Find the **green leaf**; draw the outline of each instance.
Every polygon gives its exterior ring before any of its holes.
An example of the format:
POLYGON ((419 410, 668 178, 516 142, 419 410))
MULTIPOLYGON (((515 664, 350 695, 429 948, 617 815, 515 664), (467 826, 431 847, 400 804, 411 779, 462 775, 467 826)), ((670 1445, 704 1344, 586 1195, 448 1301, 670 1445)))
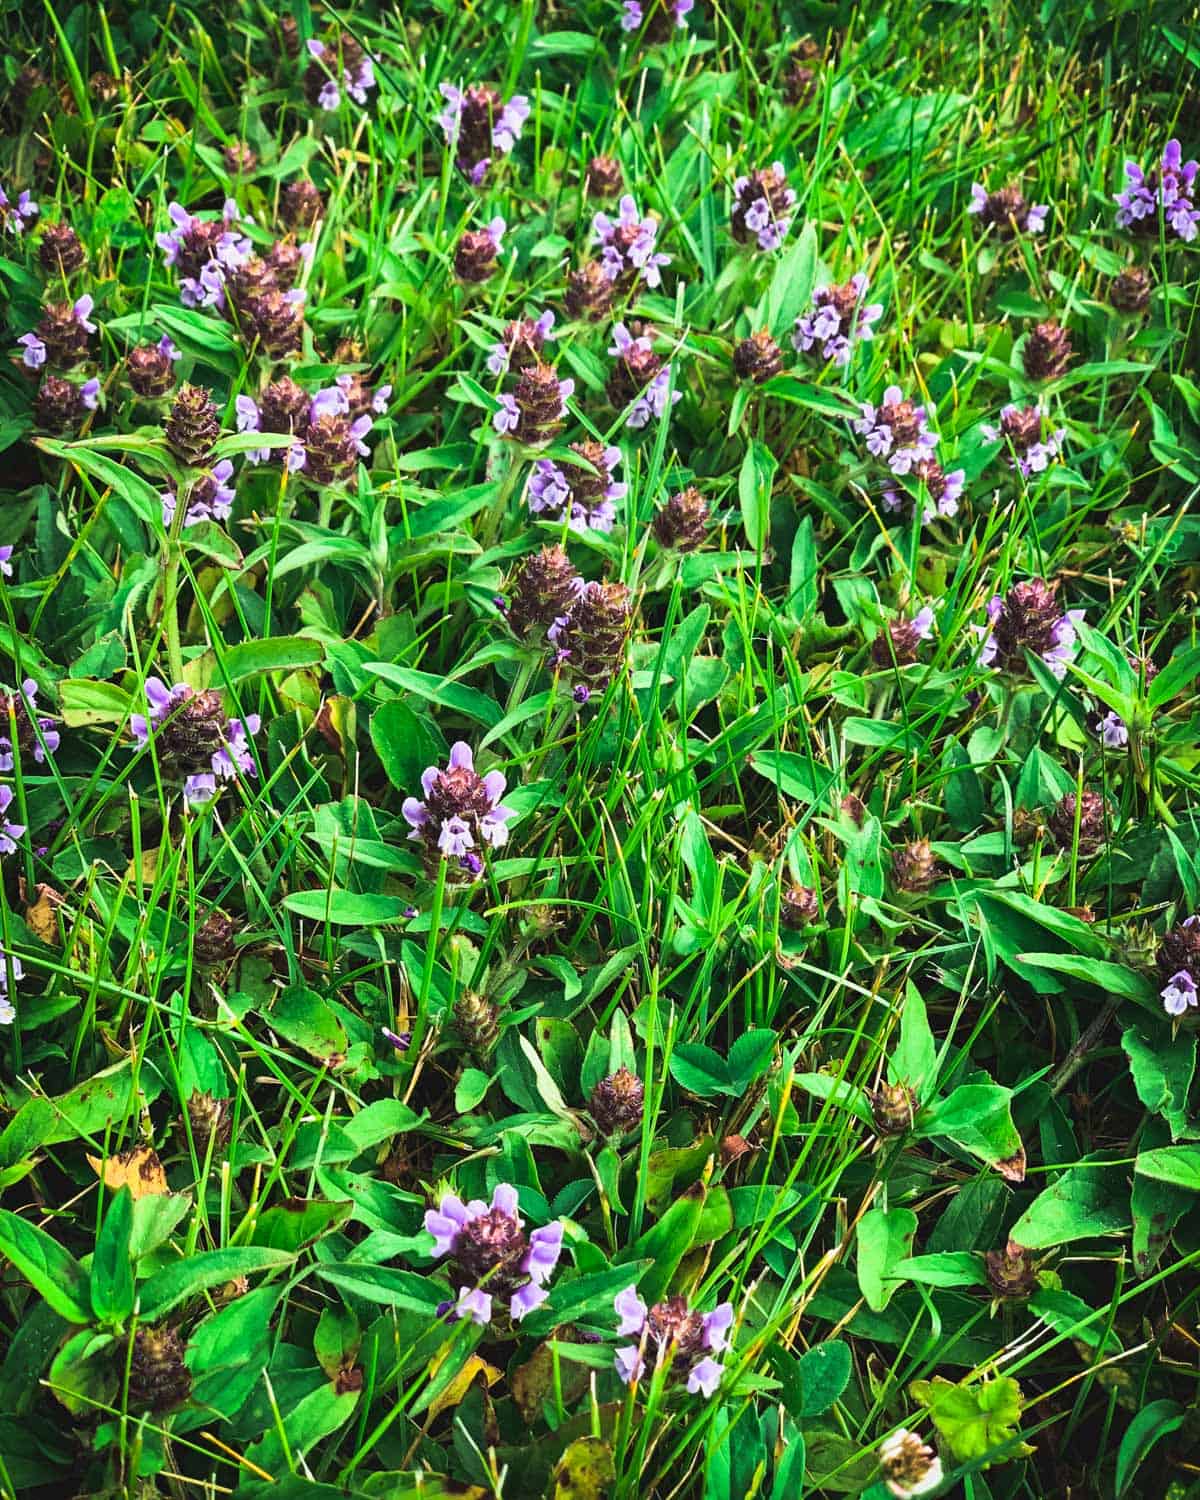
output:
POLYGON ((1191 1145, 1167 1147, 1140 1152, 1135 1161, 1135 1173, 1171 1185, 1193 1191, 1200 1191, 1200 1146, 1191 1145))
POLYGON ((1126 1231, 1130 1224, 1127 1196, 1118 1171, 1079 1163, 1066 1170, 1058 1180, 1037 1196, 1009 1232, 1017 1244, 1030 1249, 1044 1248, 1126 1231))
POLYGON ((640 1290, 644 1301, 651 1304, 665 1297, 680 1263, 691 1247, 700 1225, 706 1194, 703 1187, 695 1185, 673 1203, 655 1224, 618 1254, 617 1263, 624 1267, 632 1261, 648 1259, 652 1264, 648 1275, 644 1277, 640 1290))
POLYGON ((45 1231, 8 1210, 0 1210, 0 1251, 42 1296, 53 1310, 71 1323, 88 1324, 93 1320, 88 1274, 76 1260, 45 1231))
POLYGON ((1157 1014, 1162 1014, 1156 987, 1142 974, 1118 964, 1074 954, 1022 953, 1017 960, 1021 963, 1067 975, 1089 985, 1152 1007, 1157 1014))
POLYGON ((910 1387, 913 1397, 928 1406, 934 1425, 945 1439, 955 1459, 965 1463, 982 1459, 992 1451, 1013 1438, 1022 1413, 1022 1399, 1019 1384, 1009 1376, 971 1385, 955 1385, 939 1376, 930 1381, 914 1381, 910 1387))
POLYGON ((740 471, 738 490, 743 524, 749 545, 756 551, 761 551, 768 539, 770 527, 770 508, 772 485, 778 462, 771 450, 758 439, 750 439, 740 471))
POLYGON ((152 530, 162 532, 162 504, 158 490, 139 475, 108 455, 81 444, 40 437, 34 440, 42 450, 69 463, 75 468, 95 479, 121 497, 152 530))
POLYGON ((857 1265, 859 1286, 870 1308, 877 1312, 883 1310, 899 1286, 895 1279, 897 1265, 907 1258, 918 1224, 917 1215, 907 1208, 871 1209, 860 1220, 857 1232, 857 1265))
POLYGON ((955 1252, 951 1251, 921 1255, 903 1260, 894 1267, 894 1275, 918 1284, 944 1288, 982 1285, 986 1283, 983 1261, 979 1255, 969 1252, 955 1252))
POLYGON ((329 1063, 346 1054, 348 1044, 346 1033, 330 1006, 319 994, 301 984, 292 986, 281 994, 270 1012, 270 1024, 283 1039, 296 1045, 323 1062, 329 1063))
POLYGON ((1122 1036, 1122 1048, 1126 1054, 1139 1100, 1146 1108, 1166 1120, 1174 1140, 1186 1131, 1188 1122, 1187 1101, 1196 1062, 1196 1034, 1183 1030, 1171 1037, 1161 1022, 1153 1024, 1146 1020, 1126 1029, 1122 1036))
MULTIPOLYGON (((400 922, 408 904, 398 897, 354 892, 336 888, 327 890, 295 892, 283 898, 285 908, 308 920, 342 926, 364 927, 400 922)), ((349 849, 352 841, 348 838, 346 842, 349 849)))
POLYGON ((291 1199, 266 1210, 253 1226, 249 1243, 294 1253, 344 1222, 354 1207, 353 1203, 291 1199))
POLYGON ((230 648, 224 653, 220 666, 220 680, 232 683, 271 672, 290 671, 319 664, 324 658, 324 648, 320 642, 301 636, 266 638, 240 643, 230 648))
POLYGON ((68 727, 77 728, 101 724, 120 724, 127 720, 135 706, 129 693, 115 684, 81 679, 63 679, 58 685, 60 711, 64 722, 68 727))
POLYGON ((814 1346, 796 1360, 795 1364, 801 1387, 801 1411, 792 1414, 798 1418, 819 1416, 828 1409, 839 1399, 849 1382, 852 1368, 851 1351, 842 1340, 833 1339, 814 1346))
POLYGON ((92 1308, 97 1319, 102 1323, 123 1321, 134 1311, 135 1299, 131 1247, 133 1220, 133 1200, 129 1186, 123 1186, 109 1202, 97 1240, 90 1272, 90 1292, 92 1308))
POLYGON ((899 1030, 899 1042, 889 1059, 888 1076, 892 1083, 907 1083, 914 1090, 919 1100, 926 1085, 932 1085, 936 1075, 936 1046, 928 1020, 923 998, 911 981, 906 982, 904 1003, 899 1030))
POLYGON ((365 664, 365 670, 428 701, 442 705, 490 728, 497 724, 502 716, 502 709, 493 699, 479 691, 457 682, 449 681, 442 676, 399 666, 391 663, 375 662, 365 664))
POLYGON ((439 1304, 445 1300, 445 1291, 432 1278, 399 1268, 352 1263, 315 1266, 317 1275, 343 1291, 372 1302, 433 1317, 439 1304))
POLYGON ((417 794, 425 768, 442 760, 444 748, 426 716, 417 713, 404 701, 396 699, 382 703, 370 719, 370 738, 391 785, 404 794, 417 794))
POLYGON ((290 1265, 295 1257, 283 1251, 257 1247, 228 1247, 200 1253, 171 1264, 156 1272, 142 1285, 138 1301, 138 1311, 143 1321, 150 1322, 162 1317, 180 1302, 211 1287, 237 1278, 290 1265))
POLYGON ((775 1033, 768 1029, 751 1029, 737 1037, 730 1049, 727 1060, 727 1070, 735 1093, 743 1093, 768 1070, 774 1051, 776 1039, 775 1033))
POLYGON ((684 1043, 676 1046, 671 1055, 669 1065, 671 1074, 682 1087, 701 1098, 708 1098, 720 1094, 731 1094, 738 1092, 731 1079, 725 1060, 713 1049, 701 1043, 684 1043))
POLYGON ((918 1119, 918 1132, 923 1136, 945 1136, 965 1151, 992 1166, 1007 1180, 1018 1182, 1024 1179, 1026 1162, 1023 1145, 1011 1116, 1011 1091, 997 1084, 968 1084, 960 1086, 918 1119))
POLYGON ((1187 1414, 1175 1400, 1164 1398, 1151 1402, 1136 1413, 1122 1438, 1117 1456, 1115 1472, 1115 1492, 1118 1499, 1128 1493, 1137 1469, 1159 1441, 1182 1426, 1187 1414))

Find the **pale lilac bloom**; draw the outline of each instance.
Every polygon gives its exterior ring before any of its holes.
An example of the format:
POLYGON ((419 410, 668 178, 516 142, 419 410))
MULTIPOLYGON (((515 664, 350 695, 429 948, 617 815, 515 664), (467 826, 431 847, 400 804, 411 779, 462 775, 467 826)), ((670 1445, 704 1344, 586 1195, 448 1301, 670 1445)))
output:
POLYGON ((13 576, 13 569, 11 561, 14 550, 12 545, 0 546, 0 574, 9 577, 13 576))
MULTIPOLYGON (((224 521, 230 515, 236 492, 228 483, 234 473, 231 459, 221 459, 194 484, 188 495, 188 507, 184 519, 185 528, 206 520, 224 521)), ((177 497, 173 489, 168 489, 160 493, 164 528, 170 528, 176 513, 177 497)))
POLYGON ((1049 435, 1043 436, 1039 427, 1037 437, 1030 440, 1026 435, 1021 419, 1027 415, 1032 419, 1034 408, 1023 408, 1011 403, 1002 408, 999 425, 981 424, 980 432, 987 442, 1002 442, 1011 447, 1010 461, 1024 477, 1043 472, 1061 454, 1067 434, 1065 428, 1054 429, 1049 435))
POLYGON ((614 1358, 618 1375, 627 1385, 642 1377, 646 1369, 645 1354, 653 1348, 657 1362, 679 1359, 689 1393, 712 1397, 724 1372, 724 1365, 711 1356, 727 1349, 733 1318, 732 1304, 725 1302, 709 1313, 701 1314, 690 1308, 682 1298, 673 1298, 648 1309, 632 1285, 617 1294, 613 1305, 619 1319, 617 1337, 638 1337, 639 1344, 616 1349, 614 1358))
POLYGON ((163 335, 158 342, 157 349, 173 362, 180 360, 182 356, 181 352, 168 335, 163 335))
POLYGON ((14 790, 6 785, 0 785, 0 854, 9 854, 15 852, 17 845, 16 841, 26 833, 26 826, 7 820, 7 811, 14 798, 14 790))
MULTIPOLYGON (((1086 614, 1082 608, 1065 611, 1051 626, 1051 645, 1040 655, 1053 675, 1060 681, 1065 678, 1067 664, 1074 660, 1079 646, 1076 628, 1086 614)), ((974 630, 983 640, 980 658, 981 665, 992 665, 997 658, 998 646, 994 635, 987 627, 975 626, 974 630)), ((1004 596, 996 595, 989 601, 986 610, 989 626, 994 625, 1004 607, 1004 596)))
POLYGON ((649 288, 657 288, 661 283, 661 268, 669 264, 672 258, 656 249, 659 222, 653 216, 641 217, 635 201, 631 195, 625 193, 619 201, 619 217, 615 222, 605 213, 599 212, 594 216, 592 228, 594 238, 602 246, 601 265, 609 281, 616 281, 625 276, 639 276, 649 288))
MULTIPOLYGON (((777 249, 786 235, 792 221, 789 211, 796 203, 796 192, 790 188, 783 188, 781 194, 784 212, 776 212, 767 196, 763 194, 753 201, 745 211, 744 220, 747 229, 755 234, 759 248, 765 251, 777 249)), ((740 200, 751 179, 744 175, 734 180, 733 189, 734 196, 740 200)), ((785 169, 782 162, 773 162, 773 168, 778 184, 782 185, 785 178, 785 169)))
POLYGON ((525 1234, 515 1187, 502 1183, 495 1188, 490 1205, 478 1199, 465 1204, 453 1193, 444 1193, 436 1209, 427 1210, 423 1225, 434 1238, 434 1257, 449 1257, 459 1270, 478 1283, 477 1287, 462 1286, 452 1316, 468 1316, 481 1325, 491 1320, 493 1296, 508 1297, 510 1318, 520 1321, 548 1298, 546 1288, 561 1255, 563 1227, 559 1220, 525 1234))
POLYGON ((18 957, 0 947, 0 1025, 10 1025, 16 1020, 16 1011, 8 992, 10 980, 15 986, 24 976, 23 967, 18 957))
POLYGON ((425 800, 409 796, 403 803, 402 812, 411 829, 410 839, 423 841, 440 855, 462 859, 479 842, 493 848, 500 847, 508 838, 507 820, 515 814, 501 803, 507 780, 499 771, 492 771, 481 777, 474 771, 472 748, 460 740, 452 746, 447 767, 444 771, 436 767, 428 767, 420 779, 425 800))
MULTIPOLYGON (((957 514, 965 483, 965 470, 961 469, 946 472, 933 460, 924 459, 918 461, 912 472, 925 484, 929 499, 922 510, 922 525, 929 525, 937 518, 951 518, 957 514)), ((889 484, 882 490, 883 509, 893 513, 900 511, 909 497, 894 485, 889 484)))
POLYGON ((333 112, 337 110, 340 104, 341 96, 337 83, 331 78, 324 82, 318 96, 318 105, 324 112, 333 112))
POLYGON ((579 484, 572 483, 573 470, 546 459, 538 460, 529 483, 528 500, 530 512, 549 520, 559 520, 566 511, 568 528, 579 533, 589 529, 606 533, 612 531, 616 517, 615 502, 627 494, 627 485, 612 478, 621 457, 620 449, 610 445, 604 451, 602 465, 603 494, 598 497, 594 494, 596 477, 585 471, 578 471, 579 484))
POLYGON ((499 396, 498 400, 500 404, 492 419, 492 423, 495 430, 503 435, 514 433, 520 422, 520 411, 515 398, 512 394, 506 393, 499 396))
POLYGON ((1165 1012, 1172 1017, 1178 1017, 1184 1015, 1190 1007, 1196 1007, 1200 1002, 1195 981, 1187 970, 1181 970, 1172 976, 1160 993, 1165 1012))
MULTIPOLYGON (((261 430, 261 415, 256 402, 251 397, 240 393, 235 399, 235 411, 236 429, 239 433, 246 432, 256 432, 261 430)), ((268 447, 249 449, 245 455, 247 461, 253 466, 270 460, 272 450, 268 447)))
MULTIPOLYGON (((53 754, 60 746, 60 735, 50 717, 38 717, 36 707, 38 688, 33 678, 26 678, 21 684, 19 692, 25 714, 31 722, 36 721, 40 733, 34 739, 32 754, 36 764, 46 764, 47 754, 53 754)), ((13 770, 14 764, 13 746, 7 730, 7 712, 0 713, 0 723, 3 727, 0 737, 0 771, 9 772, 13 770)))
POLYGON ((91 295, 85 293, 78 298, 73 305, 73 318, 86 332, 96 332, 96 323, 89 321, 94 306, 94 300, 91 295))
POLYGON ((1200 213, 1193 205, 1193 184, 1200 165, 1194 159, 1183 164, 1181 145, 1177 138, 1167 143, 1159 166, 1146 173, 1132 159, 1125 162, 1127 189, 1114 197, 1118 206, 1117 225, 1121 228, 1138 227, 1153 228, 1146 221, 1156 218, 1160 207, 1168 225, 1179 238, 1189 242, 1196 237, 1200 213))
POLYGON ((39 212, 39 206, 32 201, 30 192, 26 189, 20 193, 16 205, 12 205, 5 191, 0 187, 0 223, 12 229, 15 234, 20 235, 27 229, 39 212))
MULTIPOLYGON (((478 186, 486 175, 494 156, 502 156, 511 153, 531 112, 527 96, 516 95, 502 105, 498 111, 494 111, 494 98, 489 91, 477 91, 473 97, 455 85, 443 81, 438 87, 447 104, 437 119, 449 146, 456 147, 461 134, 464 109, 476 116, 482 109, 490 119, 488 126, 492 154, 473 160, 459 156, 456 160, 459 169, 466 173, 473 185, 478 186)), ((471 129, 472 149, 477 147, 479 130, 471 129)), ((471 123, 477 127, 482 123, 477 119, 471 123)))
POLYGON ((496 215, 485 227, 485 231, 491 239, 497 256, 501 253, 502 240, 506 227, 506 222, 503 217, 496 215))
POLYGON ((256 766, 248 740, 261 729, 261 715, 251 713, 243 720, 239 718, 229 718, 225 732, 225 744, 213 753, 212 766, 214 774, 221 780, 233 780, 239 772, 248 776, 256 776, 256 766))
POLYGON ((863 299, 869 287, 869 278, 859 271, 844 285, 826 285, 816 288, 812 295, 813 311, 796 319, 792 340, 797 352, 808 353, 817 347, 825 359, 841 368, 848 364, 855 342, 872 340, 873 325, 883 314, 882 303, 864 304, 863 299))
POLYGON ((342 415, 349 411, 349 401, 346 391, 336 382, 333 386, 321 389, 312 398, 309 410, 309 418, 312 423, 324 416, 342 415))
POLYGON ((379 387, 375 392, 372 398, 371 404, 372 410, 378 415, 385 414, 393 388, 392 384, 388 383, 379 387))
POLYGON ((935 621, 934 611, 926 605, 913 617, 911 623, 919 640, 929 639, 932 634, 935 621))
MULTIPOLYGON (((211 771, 194 771, 185 778, 183 790, 185 800, 192 806, 212 800, 218 789, 218 783, 232 780, 239 771, 246 776, 256 776, 256 767, 249 749, 249 736, 257 732, 261 725, 260 715, 248 715, 245 720, 234 718, 226 720, 220 731, 222 743, 210 756, 211 771)), ((146 679, 144 687, 148 713, 130 715, 130 729, 139 748, 145 746, 151 737, 195 691, 188 685, 180 683, 170 688, 159 678, 146 679)))
POLYGON ((1098 730, 1103 746, 1108 749, 1121 749, 1128 745, 1129 737, 1128 729, 1123 719, 1115 711, 1111 710, 1100 720, 1098 730))
POLYGON ((893 385, 886 389, 880 406, 862 402, 862 416, 853 423, 854 429, 866 438, 866 447, 874 456, 886 459, 893 473, 904 475, 912 471, 916 464, 933 457, 939 438, 928 426, 925 407, 906 400, 899 386, 893 385))
POLYGON ((39 369, 45 365, 47 357, 47 351, 44 343, 34 332, 27 332, 16 341, 25 348, 21 360, 28 369, 39 369))
MULTIPOLYGON (((644 20, 644 11, 641 0, 623 0, 623 12, 620 23, 623 30, 630 32, 640 29, 644 20)), ((694 0, 674 0, 671 9, 676 28, 684 28, 687 24, 686 18, 694 6, 694 0)))

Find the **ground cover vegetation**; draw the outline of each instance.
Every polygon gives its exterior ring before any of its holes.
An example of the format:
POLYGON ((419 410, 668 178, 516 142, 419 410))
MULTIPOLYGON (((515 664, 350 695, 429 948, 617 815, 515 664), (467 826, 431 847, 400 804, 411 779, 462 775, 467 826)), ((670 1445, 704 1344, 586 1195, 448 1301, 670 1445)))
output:
POLYGON ((1200 386, 1197 315, 1200 24, 1194 7, 1170 3, 769 3, 659 0, 176 5, 5 3, 0 162, 0 946, 0 1491, 2 1495, 597 1498, 1200 1496, 1200 1122, 1194 1076, 1200 1016, 1200 386))

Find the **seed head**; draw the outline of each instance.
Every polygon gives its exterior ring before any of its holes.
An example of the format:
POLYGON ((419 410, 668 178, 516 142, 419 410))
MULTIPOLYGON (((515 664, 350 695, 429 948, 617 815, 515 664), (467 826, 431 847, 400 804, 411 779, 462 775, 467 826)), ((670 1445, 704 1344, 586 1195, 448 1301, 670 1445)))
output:
POLYGON ((655 537, 660 546, 682 552, 690 552, 699 549, 706 539, 711 522, 708 504, 700 490, 694 486, 689 486, 670 497, 656 512, 652 524, 655 537))
POLYGON ((69 276, 84 266, 88 257, 76 232, 69 224, 61 223, 47 224, 42 232, 38 247, 39 264, 48 275, 58 277, 69 276))
POLYGON ((227 1101, 214 1097, 211 1093, 196 1091, 189 1096, 186 1107, 192 1140, 197 1154, 202 1160, 206 1155, 211 1140, 215 1158, 230 1141, 232 1125, 232 1115, 227 1101))
POLYGON ((207 968, 228 962, 236 956, 237 950, 235 939, 238 928, 233 919, 223 912, 214 909, 195 932, 193 942, 193 955, 197 964, 207 968))
POLYGON ((214 402, 208 392, 190 384, 185 384, 178 390, 165 425, 165 433, 168 445, 174 454, 187 464, 194 466, 204 465, 211 460, 213 447, 220 435, 220 422, 214 402))
POLYGON ((1075 846, 1076 820, 1078 816, 1078 850, 1081 857, 1095 854, 1106 842, 1106 811, 1103 795, 1086 789, 1078 798, 1074 792, 1064 795, 1052 811, 1047 821, 1049 829, 1061 849, 1069 851, 1075 846))
POLYGON ((609 1136, 621 1135, 637 1129, 641 1124, 644 1106, 644 1084, 629 1068, 621 1067, 617 1072, 599 1081, 593 1089, 589 1103, 590 1112, 602 1134, 609 1136))
POLYGON ((940 877, 940 867, 928 839, 921 839, 907 843, 892 853, 892 869, 893 879, 898 890, 909 893, 920 893, 929 889, 940 877))
POLYGON ((735 349, 733 357, 733 369, 738 378, 758 384, 762 384, 781 373, 783 368, 782 354, 776 342, 765 329, 740 342, 735 349))
POLYGON ((464 990, 454 1005, 454 1020, 462 1040, 469 1049, 480 1056, 488 1054, 494 1046, 499 1036, 499 1010, 496 1004, 484 996, 472 990, 464 990))
POLYGON ((905 1134, 912 1129, 917 1104, 916 1095, 908 1085, 883 1083, 878 1090, 867 1091, 867 1095, 876 1132, 880 1137, 892 1137, 905 1134))
POLYGON ((310 228, 323 215, 325 206, 322 195, 312 181, 302 178, 289 183, 282 192, 280 200, 280 215, 285 225, 293 229, 310 228))
POLYGON ((1072 357, 1072 347, 1070 335, 1058 322, 1046 321, 1036 325, 1027 337, 1024 349, 1023 361, 1025 374, 1030 380, 1043 381, 1055 379, 1065 372, 1072 357))
POLYGON ((1136 316, 1144 313, 1149 303, 1152 283, 1149 273, 1141 266, 1131 266, 1112 279, 1109 288, 1109 303, 1116 311, 1128 316, 1136 316))
POLYGON ((579 269, 570 273, 564 303, 569 316, 573 318, 599 321, 607 318, 612 309, 614 286, 600 262, 593 260, 587 262, 579 269))
POLYGON ((171 392, 175 382, 174 363, 166 349, 160 345, 144 344, 133 347, 126 358, 126 372, 129 383, 135 394, 147 399, 157 399, 171 392))
POLYGON ((817 920, 820 914, 820 902, 816 890, 801 884, 792 884, 782 891, 780 897, 780 922, 789 929, 800 929, 808 926, 817 920))
POLYGON ((1003 1250, 986 1252, 985 1257, 985 1273, 990 1291, 996 1300, 1025 1300, 1037 1289, 1036 1264, 1031 1253, 1009 1238, 1003 1250))
POLYGON ((187 1400, 191 1391, 191 1377, 184 1360, 185 1344, 178 1331, 174 1328, 141 1326, 135 1334, 129 1372, 128 1392, 130 1411, 162 1413, 175 1409, 187 1400))

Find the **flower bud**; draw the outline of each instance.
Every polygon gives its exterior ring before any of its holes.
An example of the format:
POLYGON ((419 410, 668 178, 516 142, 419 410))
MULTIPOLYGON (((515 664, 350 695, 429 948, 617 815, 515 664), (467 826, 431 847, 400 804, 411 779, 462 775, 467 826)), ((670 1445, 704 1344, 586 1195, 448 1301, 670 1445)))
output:
POLYGON ((780 893, 779 913, 781 924, 790 929, 798 929, 808 926, 817 920, 820 914, 820 906, 818 894, 814 889, 801 884, 792 884, 780 893))
POLYGON ((929 889, 940 877, 941 871, 928 839, 921 839, 908 843, 892 852, 892 871, 893 879, 898 890, 907 893, 920 893, 929 889))
POLYGON ((632 602, 628 588, 620 582, 590 582, 585 585, 573 602, 556 640, 560 659, 573 675, 594 690, 604 687, 624 664, 626 642, 631 624, 632 602))
POLYGON ((1113 309, 1127 316, 1135 316, 1144 313, 1150 301, 1151 281, 1149 273, 1141 266, 1130 266, 1111 280, 1109 287, 1109 302, 1113 309))
POLYGON ((230 174, 236 176, 250 176, 258 166, 258 155, 249 144, 239 141, 234 141, 225 146, 222 154, 225 167, 230 174))
POLYGON ((499 1036, 499 1010, 496 1004, 474 990, 464 990, 454 1005, 453 1012, 455 1024, 465 1045, 478 1055, 485 1055, 491 1051, 499 1036))
POLYGON ((506 615, 509 626, 517 636, 524 636, 536 627, 548 628, 566 614, 582 583, 569 557, 561 545, 544 546, 540 551, 524 558, 516 569, 512 579, 511 598, 506 615))
POLYGON ((585 196, 602 200, 608 200, 614 198, 620 193, 622 185, 622 173, 620 165, 613 157, 599 155, 590 159, 585 170, 584 185, 585 196))
POLYGON ((141 1326, 135 1332, 130 1363, 128 1385, 129 1408, 131 1412, 165 1413, 183 1404, 190 1395, 192 1380, 184 1359, 185 1347, 181 1334, 174 1328, 141 1326))
POLYGON ((613 283, 599 261, 592 260, 569 274, 564 303, 569 316, 573 318, 599 321, 608 317, 613 307, 613 283))
POLYGON ((736 346, 733 356, 733 369, 739 379, 761 385, 781 373, 783 368, 782 355, 778 345, 765 329, 743 340, 736 346))
POLYGON ((495 220, 486 229, 465 231, 460 238, 454 255, 454 268, 456 276, 462 281, 469 284, 479 284, 489 279, 497 268, 497 258, 500 248, 500 234, 492 226, 498 223, 502 233, 503 221, 495 220))
POLYGON ((599 1081, 593 1089, 589 1103, 590 1112, 602 1134, 609 1136, 621 1135, 637 1129, 642 1121, 644 1105, 644 1084, 629 1068, 621 1067, 617 1072, 599 1081))
POLYGON ((1036 1265, 1030 1252, 1009 1238, 1003 1251, 990 1251, 985 1254, 985 1272, 989 1288, 995 1300, 1026 1300, 1037 1288, 1036 1265))
POLYGON ((688 486, 671 497, 656 511, 652 524, 655 537, 660 546, 682 552, 694 551, 703 546, 711 521, 707 500, 696 486, 688 486))
POLYGON ((69 224, 59 223, 46 225, 42 232, 38 247, 39 264, 48 275, 59 277, 68 276, 83 267, 87 259, 85 250, 76 232, 69 224))
POLYGON ((135 394, 147 399, 159 398, 170 392, 175 383, 174 364, 168 353, 158 345, 145 344, 134 347, 126 357, 126 372, 129 383, 135 394))
POLYGON ((1046 321, 1036 325, 1028 335, 1024 348, 1023 361, 1025 374, 1030 380, 1042 381, 1054 379, 1064 374, 1072 357, 1072 344, 1068 331, 1055 321, 1046 321))
POLYGON ((912 1129, 917 1103, 915 1093, 908 1085, 883 1083, 878 1090, 867 1090, 867 1097, 876 1131, 880 1137, 892 1137, 905 1134, 912 1129))
POLYGON ((313 182, 302 178, 289 183, 284 189, 280 198, 280 215, 285 225, 293 229, 309 228, 323 216, 325 209, 323 197, 313 182))
POLYGON ((185 463, 194 466, 206 464, 211 458, 213 447, 220 435, 220 423, 215 405, 208 391, 186 383, 178 390, 165 426, 167 442, 173 453, 185 463))

